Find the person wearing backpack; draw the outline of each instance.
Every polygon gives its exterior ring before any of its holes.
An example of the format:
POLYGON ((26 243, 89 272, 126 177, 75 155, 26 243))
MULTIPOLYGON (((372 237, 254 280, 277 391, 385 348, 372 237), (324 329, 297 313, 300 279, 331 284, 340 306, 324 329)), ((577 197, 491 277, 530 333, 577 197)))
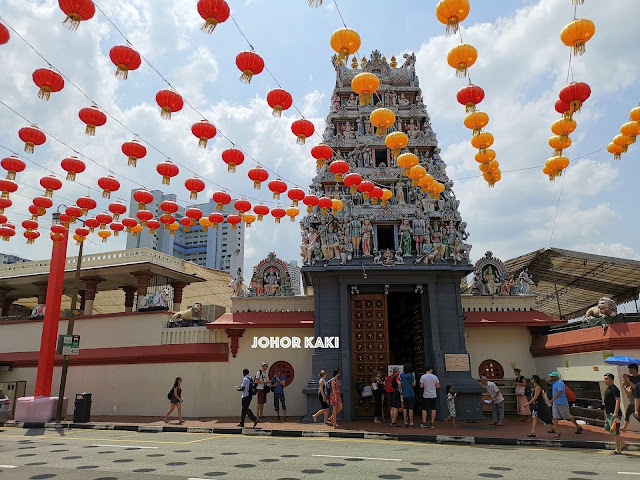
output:
POLYGON ((170 391, 168 392, 167 397, 170 400, 171 404, 170 408, 166 414, 164 418, 164 423, 169 423, 169 417, 173 410, 177 407, 179 424, 183 424, 181 406, 183 400, 182 395, 182 391, 181 387, 182 379, 181 377, 177 377, 174 382, 174 384, 170 391))
POLYGON ((549 382, 552 383, 552 397, 549 402, 552 404, 553 426, 547 433, 553 433, 555 438, 559 438, 561 434, 558 430, 558 423, 560 419, 568 420, 576 426, 576 434, 581 434, 583 430, 582 426, 578 424, 574 417, 570 414, 569 403, 567 396, 567 389, 563 381, 559 379, 559 374, 555 371, 549 374, 549 382))
POLYGON ((401 405, 401 383, 399 377, 399 370, 397 367, 393 367, 392 374, 386 377, 385 382, 385 391, 389 394, 389 398, 391 422, 391 427, 398 427, 397 419, 401 405))
POLYGON ((250 405, 253 397, 257 392, 257 385, 253 380, 249 374, 249 369, 243 369, 243 376, 242 384, 236 387, 237 390, 242 392, 242 409, 240 423, 236 426, 240 427, 244 427, 245 416, 248 416, 254 423, 253 427, 255 428, 258 422, 258 418, 253 413, 250 408, 250 405))

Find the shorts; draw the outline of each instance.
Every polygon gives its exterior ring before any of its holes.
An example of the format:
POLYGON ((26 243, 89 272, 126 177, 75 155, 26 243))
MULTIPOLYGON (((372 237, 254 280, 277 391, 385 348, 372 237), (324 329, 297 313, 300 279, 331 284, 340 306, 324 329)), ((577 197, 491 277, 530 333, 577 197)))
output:
POLYGON ((319 393, 318 396, 318 398, 321 404, 321 409, 328 409, 329 407, 329 403, 324 401, 323 397, 321 393, 319 393))
POLYGON ((180 401, 177 397, 173 396, 172 397, 170 400, 171 404, 176 404, 180 403, 180 401))
POLYGON ((574 419, 570 413, 569 406, 565 405, 559 405, 555 403, 552 406, 553 419, 562 419, 570 421, 574 419))
POLYGON ((266 395, 263 389, 259 389, 257 392, 257 401, 258 405, 264 404, 266 400, 266 395))
POLYGON ((537 418, 538 416, 538 412, 535 410, 532 409, 530 410, 532 418, 537 418))
POLYGON ((276 412, 279 412, 279 402, 281 403, 283 410, 287 411, 286 410, 285 396, 284 393, 273 393, 274 401, 274 408, 276 412))
POLYGON ((394 391, 393 393, 389 393, 389 399, 390 407, 393 408, 401 408, 401 395, 399 391, 394 391))
POLYGON ((415 396, 413 397, 403 397, 403 408, 406 410, 413 410, 415 407, 415 396))
POLYGON ((625 412, 625 421, 629 422, 635 411, 635 408, 634 399, 632 398, 625 412))
POLYGON ((604 426, 605 430, 613 435, 620 435, 620 424, 622 420, 622 417, 615 417, 614 418, 612 414, 607 414, 607 419, 605 420, 605 424, 604 426), (611 426, 612 424, 615 418, 616 422, 616 428, 612 431, 611 426))
POLYGON ((437 398, 429 398, 423 397, 422 406, 422 410, 431 411, 436 410, 437 404, 437 398))

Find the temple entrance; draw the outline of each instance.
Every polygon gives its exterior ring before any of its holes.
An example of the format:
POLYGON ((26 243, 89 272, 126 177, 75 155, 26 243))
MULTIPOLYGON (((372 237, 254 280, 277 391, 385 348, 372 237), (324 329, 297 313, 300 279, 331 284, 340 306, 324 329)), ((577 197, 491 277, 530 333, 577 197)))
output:
POLYGON ((376 225, 377 237, 377 241, 378 251, 383 251, 389 248, 391 251, 395 251, 395 244, 394 225, 376 225))
POLYGON ((419 294, 412 292, 403 292, 401 293, 388 293, 387 300, 389 343, 389 363, 393 365, 403 365, 410 362, 414 371, 421 375, 425 370, 424 340, 422 318, 422 308, 419 294))
POLYGON ((375 152, 375 166, 377 167, 381 166, 381 164, 387 165, 387 149, 376 149, 375 152))
MULTIPOLYGON (((371 417, 374 413, 374 405, 372 396, 362 397, 363 388, 371 384, 377 370, 385 371, 389 362, 389 344, 388 340, 386 296, 381 294, 352 295, 351 305, 353 381, 354 413, 356 417, 371 417)), ((349 381, 345 377, 344 381, 349 381)))

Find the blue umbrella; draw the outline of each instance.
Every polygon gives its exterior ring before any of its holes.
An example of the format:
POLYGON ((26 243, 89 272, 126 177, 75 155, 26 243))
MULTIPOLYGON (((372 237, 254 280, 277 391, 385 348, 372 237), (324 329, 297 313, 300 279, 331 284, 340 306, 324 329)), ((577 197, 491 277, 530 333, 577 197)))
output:
POLYGON ((630 364, 640 364, 640 360, 636 358, 632 357, 624 356, 611 356, 605 359, 605 363, 611 365, 626 366, 630 364))

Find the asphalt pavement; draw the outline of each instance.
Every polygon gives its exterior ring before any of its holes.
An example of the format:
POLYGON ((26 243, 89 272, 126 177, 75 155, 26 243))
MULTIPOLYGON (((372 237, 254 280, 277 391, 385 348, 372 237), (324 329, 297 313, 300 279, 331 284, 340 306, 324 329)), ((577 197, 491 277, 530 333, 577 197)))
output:
POLYGON ((640 478, 640 452, 630 452, 618 457, 605 450, 581 450, 556 448, 456 445, 361 439, 331 438, 283 438, 261 435, 259 430, 252 435, 223 435, 192 433, 147 433, 112 431, 35 429, 9 429, 0 430, 0 479, 22 480, 63 479, 75 480, 176 479, 193 480, 217 478, 286 480, 299 479, 389 479, 406 480, 428 478, 447 479, 506 479, 603 480, 640 478))

